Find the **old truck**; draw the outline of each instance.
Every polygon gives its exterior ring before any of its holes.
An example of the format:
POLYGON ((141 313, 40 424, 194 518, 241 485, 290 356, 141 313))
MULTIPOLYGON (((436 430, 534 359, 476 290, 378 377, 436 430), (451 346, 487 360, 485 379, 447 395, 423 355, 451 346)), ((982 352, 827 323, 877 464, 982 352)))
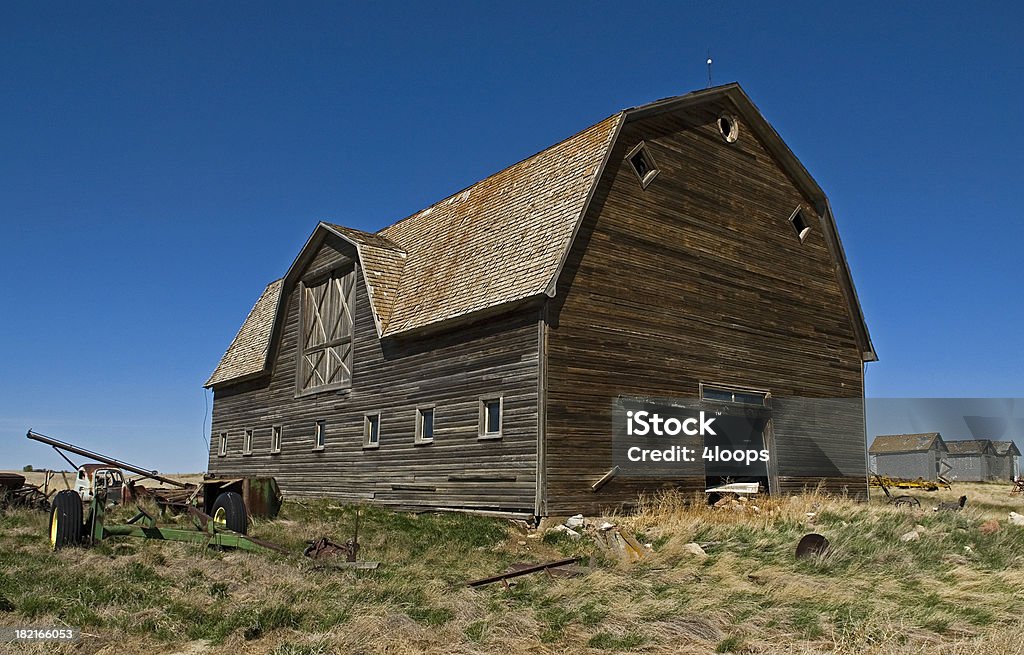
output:
POLYGON ((112 467, 106 464, 89 463, 79 466, 74 486, 74 490, 84 502, 89 502, 99 488, 104 489, 108 502, 119 504, 123 502, 123 494, 125 486, 125 480, 124 475, 120 468, 112 467))

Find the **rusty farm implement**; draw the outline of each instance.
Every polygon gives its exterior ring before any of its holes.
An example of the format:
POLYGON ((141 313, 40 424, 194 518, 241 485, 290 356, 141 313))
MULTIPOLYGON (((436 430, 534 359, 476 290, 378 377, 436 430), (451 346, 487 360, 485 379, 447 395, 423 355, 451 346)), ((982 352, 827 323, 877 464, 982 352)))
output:
POLYGON ((196 543, 247 550, 281 550, 273 544, 247 536, 250 517, 276 517, 283 499, 274 478, 257 478, 205 479, 199 485, 181 482, 161 475, 156 470, 148 470, 29 430, 27 438, 52 446, 78 473, 75 488, 59 491, 50 505, 50 541, 54 549, 98 542, 109 537, 124 536, 196 543), (186 514, 192 523, 191 528, 159 526, 156 518, 137 503, 144 499, 152 499, 163 513, 186 514), (108 519, 108 507, 113 504, 127 505, 136 503, 137 513, 123 524, 113 524, 108 519), (123 478, 122 469, 170 487, 148 489, 123 478), (101 463, 77 466, 63 452, 79 455, 101 463))
POLYGON ((61 490, 54 499, 50 519, 50 541, 53 549, 97 543, 107 538, 120 536, 194 543, 210 546, 248 550, 272 550, 285 553, 279 546, 247 535, 248 516, 241 498, 236 492, 224 492, 217 501, 215 513, 211 516, 191 506, 187 509, 194 529, 159 526, 156 519, 140 506, 138 512, 124 523, 112 524, 107 521, 107 501, 106 490, 101 488, 90 499, 88 513, 83 520, 83 506, 80 496, 72 490, 61 490))

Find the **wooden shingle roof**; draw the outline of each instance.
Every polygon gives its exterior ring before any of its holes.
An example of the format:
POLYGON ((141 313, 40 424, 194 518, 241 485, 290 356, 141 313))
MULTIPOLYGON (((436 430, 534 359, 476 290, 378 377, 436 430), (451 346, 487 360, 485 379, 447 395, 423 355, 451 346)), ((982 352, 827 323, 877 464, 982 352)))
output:
MULTIPOLYGON (((823 218, 828 244, 837 262, 836 270, 849 305, 851 319, 865 362, 876 359, 826 196, 737 84, 728 84, 624 110, 435 204, 373 234, 330 223, 321 223, 307 244, 308 249, 322 242, 322 231, 333 233, 356 246, 379 337, 391 337, 545 294, 554 296, 558 276, 623 123, 711 100, 729 100, 793 180, 813 202, 823 218)), ((213 385, 251 374, 258 352, 269 353, 269 342, 276 333, 273 325, 250 325, 250 321, 264 320, 272 324, 281 319, 294 271, 290 270, 278 292, 276 311, 268 311, 262 296, 206 386, 213 385), (255 344, 256 336, 263 336, 268 343, 255 344)), ((306 247, 293 264, 294 269, 306 253, 306 247)))
POLYGON ((1020 456, 1021 453, 1014 441, 992 441, 993 448, 996 454, 1000 456, 1020 456))
POLYGON ((952 455, 977 455, 990 454, 992 451, 992 442, 987 439, 977 439, 973 440, 958 440, 946 442, 949 454, 952 455))
POLYGON ((398 300, 381 336, 390 336, 491 307, 544 294, 569 244, 574 229, 621 118, 619 113, 567 139, 379 232, 406 249, 409 255, 397 292, 398 300))
POLYGON ((929 433, 886 435, 877 435, 869 450, 869 454, 885 454, 911 452, 924 452, 932 449, 937 443, 942 444, 941 436, 938 432, 929 433))
POLYGON ((279 301, 284 279, 279 279, 267 285, 260 297, 250 311, 247 317, 216 368, 204 386, 211 386, 225 381, 237 379, 260 373, 264 368, 275 314, 279 301))

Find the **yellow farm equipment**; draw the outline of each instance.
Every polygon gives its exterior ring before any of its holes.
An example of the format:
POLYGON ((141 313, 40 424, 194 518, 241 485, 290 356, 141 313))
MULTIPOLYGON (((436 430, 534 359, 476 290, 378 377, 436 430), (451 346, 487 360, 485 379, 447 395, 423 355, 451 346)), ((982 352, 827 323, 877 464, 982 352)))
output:
POLYGON ((869 478, 869 484, 872 486, 885 488, 914 489, 920 489, 930 491, 936 491, 942 488, 947 489, 951 488, 950 482, 941 476, 936 480, 926 480, 922 478, 913 479, 895 478, 875 474, 869 478))

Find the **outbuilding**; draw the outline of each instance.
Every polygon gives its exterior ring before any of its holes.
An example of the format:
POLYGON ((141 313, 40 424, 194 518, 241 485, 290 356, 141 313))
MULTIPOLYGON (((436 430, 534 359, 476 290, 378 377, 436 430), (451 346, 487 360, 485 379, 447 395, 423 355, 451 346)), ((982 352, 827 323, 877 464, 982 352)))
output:
POLYGON ((987 439, 973 439, 971 440, 957 440, 947 442, 948 453, 947 457, 951 468, 949 475, 951 479, 961 481, 987 481, 995 479, 996 461, 996 452, 991 441, 987 439))
POLYGON ((934 480, 943 475, 946 467, 942 464, 948 452, 946 444, 938 432, 931 433, 880 435, 876 436, 869 450, 872 463, 872 471, 878 474, 894 478, 934 480))
POLYGON ((1014 441, 992 441, 994 451, 995 455, 992 461, 992 467, 991 474, 993 480, 1015 480, 1019 474, 1018 466, 1021 453, 1014 441))

